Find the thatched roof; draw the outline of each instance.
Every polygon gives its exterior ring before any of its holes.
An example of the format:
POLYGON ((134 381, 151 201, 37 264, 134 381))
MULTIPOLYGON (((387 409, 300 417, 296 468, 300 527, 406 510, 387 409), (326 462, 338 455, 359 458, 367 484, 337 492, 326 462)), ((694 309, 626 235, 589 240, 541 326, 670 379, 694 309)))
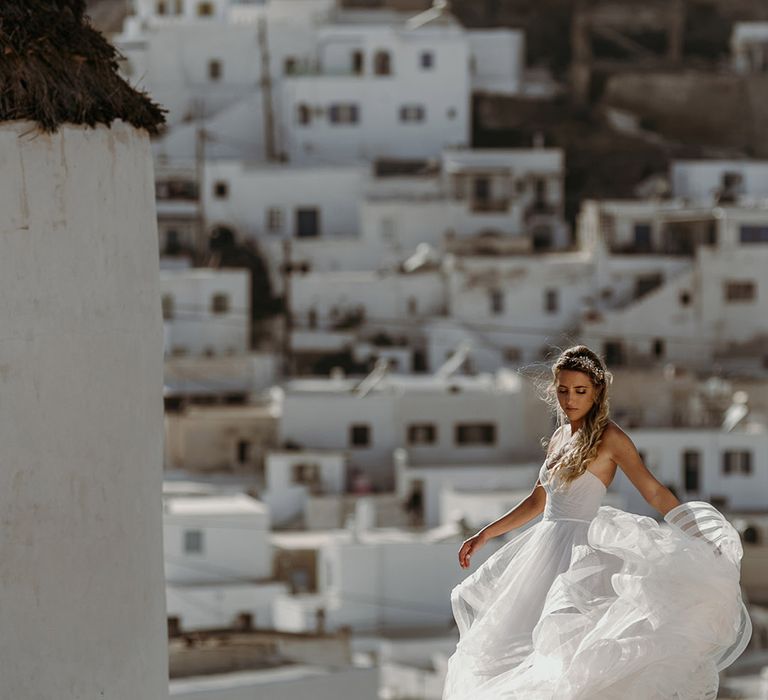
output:
POLYGON ((0 121, 25 119, 35 121, 44 131, 54 131, 62 124, 108 125, 117 118, 155 134, 164 120, 164 110, 150 100, 147 95, 134 89, 118 75, 117 50, 84 18, 85 0, 0 0, 0 121))

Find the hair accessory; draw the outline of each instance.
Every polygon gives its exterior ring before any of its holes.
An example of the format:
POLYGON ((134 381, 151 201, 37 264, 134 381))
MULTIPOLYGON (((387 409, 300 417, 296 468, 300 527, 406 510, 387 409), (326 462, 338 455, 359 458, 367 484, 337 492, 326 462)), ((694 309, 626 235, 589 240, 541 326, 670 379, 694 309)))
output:
POLYGON ((595 363, 591 358, 584 356, 576 356, 574 357, 569 357, 567 361, 570 364, 574 364, 581 368, 587 373, 592 375, 600 382, 604 381, 605 375, 604 370, 595 363))

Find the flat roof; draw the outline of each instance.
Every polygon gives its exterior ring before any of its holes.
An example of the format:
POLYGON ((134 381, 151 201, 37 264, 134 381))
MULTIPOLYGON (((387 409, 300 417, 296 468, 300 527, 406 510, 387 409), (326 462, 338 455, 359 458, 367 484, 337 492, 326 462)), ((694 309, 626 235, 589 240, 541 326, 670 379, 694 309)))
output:
POLYGON ((181 496, 165 495, 164 500, 164 514, 185 516, 210 515, 226 516, 239 515, 263 515, 268 513, 268 506, 246 494, 234 494, 232 495, 215 495, 181 496))

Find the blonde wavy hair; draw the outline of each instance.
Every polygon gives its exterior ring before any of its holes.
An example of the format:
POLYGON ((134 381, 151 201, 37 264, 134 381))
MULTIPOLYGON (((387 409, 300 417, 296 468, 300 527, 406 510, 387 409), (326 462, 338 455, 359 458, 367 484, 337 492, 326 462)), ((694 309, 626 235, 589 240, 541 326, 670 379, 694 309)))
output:
MULTIPOLYGON (((562 427, 569 423, 566 415, 560 406, 557 395, 559 373, 563 370, 579 371, 589 376, 595 391, 595 399, 573 441, 557 450, 547 459, 548 465, 553 463, 551 475, 557 472, 561 485, 565 486, 583 474, 591 462, 595 459, 605 431, 610 421, 608 387, 614 376, 608 371, 602 358, 585 345, 577 345, 564 350, 551 367, 552 377, 544 390, 544 399, 556 415, 558 426, 562 427)), ((551 439, 543 438, 542 445, 546 447, 551 439)))

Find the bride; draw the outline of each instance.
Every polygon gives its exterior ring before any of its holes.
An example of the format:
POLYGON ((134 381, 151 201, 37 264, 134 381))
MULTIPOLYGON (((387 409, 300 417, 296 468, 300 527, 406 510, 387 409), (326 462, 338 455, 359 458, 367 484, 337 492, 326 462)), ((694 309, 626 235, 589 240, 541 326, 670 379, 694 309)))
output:
POLYGON ((507 542, 451 592, 451 602, 460 640, 449 662, 442 700, 603 700, 702 699, 717 697, 719 671, 737 659, 750 639, 751 625, 739 589, 741 544, 737 533, 719 512, 705 501, 681 502, 647 470, 630 438, 609 417, 608 386, 613 378, 597 354, 581 344, 564 351, 554 364, 547 396, 561 424, 547 444, 547 455, 532 492, 519 505, 466 540, 458 553, 460 567, 469 568, 472 555, 492 538, 520 527, 542 513, 542 519, 507 542), (664 517, 665 523, 600 504, 619 467, 648 502, 664 517))

